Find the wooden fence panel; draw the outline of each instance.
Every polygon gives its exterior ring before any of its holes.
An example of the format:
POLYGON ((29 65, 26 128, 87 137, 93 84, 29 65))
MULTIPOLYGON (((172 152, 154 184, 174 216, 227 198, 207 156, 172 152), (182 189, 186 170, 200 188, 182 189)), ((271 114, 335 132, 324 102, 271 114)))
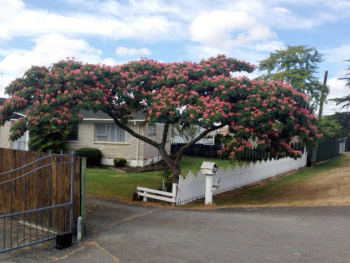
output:
MULTIPOLYGON (((22 212, 38 208, 47 207, 70 202, 71 182, 71 156, 50 155, 46 153, 6 149, 0 148, 0 183, 15 178, 19 178, 12 182, 0 184, 0 213, 10 214, 16 212, 22 212), (12 172, 4 173, 20 167, 22 168, 12 172), (31 164, 24 168, 22 166, 27 164, 31 164), (43 159, 36 161, 41 158, 43 159)), ((69 209, 63 208, 55 208, 55 210, 47 210, 51 212, 36 212, 43 213, 44 220, 43 221, 44 227, 52 228, 55 223, 55 231, 69 230, 69 209)), ((73 224, 75 228, 77 219, 80 215, 80 171, 81 159, 77 156, 74 168, 74 189, 73 194, 74 198, 73 219, 73 224)), ((41 221, 41 215, 33 215, 31 219, 25 219, 35 222, 39 217, 41 221)))

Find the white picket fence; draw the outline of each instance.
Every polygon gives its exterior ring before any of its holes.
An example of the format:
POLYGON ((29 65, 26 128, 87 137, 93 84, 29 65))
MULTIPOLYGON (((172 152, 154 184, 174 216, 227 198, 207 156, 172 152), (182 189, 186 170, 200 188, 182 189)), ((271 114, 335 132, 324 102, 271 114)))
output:
MULTIPOLYGON (((219 169, 213 179, 215 181, 220 180, 219 187, 215 190, 213 190, 213 195, 227 191, 268 178, 273 177, 279 174, 283 173, 306 166, 307 160, 307 153, 305 152, 302 157, 295 160, 291 158, 284 158, 279 160, 275 160, 252 163, 249 165, 244 165, 241 167, 237 165, 232 170, 229 166, 228 170, 219 169)), ((185 178, 180 176, 179 185, 173 184, 172 191, 171 193, 137 186, 138 194, 143 197, 143 201, 147 201, 147 198, 150 198, 175 203, 178 205, 183 205, 205 197, 205 185, 206 177, 200 172, 195 176, 191 171, 185 178)))
POLYGON ((339 153, 344 153, 345 151, 345 142, 340 142, 339 149, 339 153))
POLYGON ((137 187, 138 192, 138 195, 143 197, 143 201, 147 202, 147 198, 150 198, 164 201, 174 203, 176 202, 176 193, 177 185, 175 184, 173 184, 172 188, 172 192, 168 192, 157 190, 141 187, 137 187))
MULTIPOLYGON (((213 179, 215 180, 220 179, 220 188, 213 190, 213 194, 217 194, 255 182, 268 178, 273 177, 279 174, 283 173, 306 166, 307 157, 307 153, 304 153, 302 157, 295 160, 291 158, 284 158, 279 160, 275 160, 252 163, 248 166, 239 167, 237 164, 232 171, 230 167, 225 171, 220 168, 217 172, 213 179)), ((185 178, 180 177, 176 198, 176 204, 181 205, 189 203, 200 198, 204 198, 205 194, 205 175, 199 172, 196 177, 191 171, 185 178)))

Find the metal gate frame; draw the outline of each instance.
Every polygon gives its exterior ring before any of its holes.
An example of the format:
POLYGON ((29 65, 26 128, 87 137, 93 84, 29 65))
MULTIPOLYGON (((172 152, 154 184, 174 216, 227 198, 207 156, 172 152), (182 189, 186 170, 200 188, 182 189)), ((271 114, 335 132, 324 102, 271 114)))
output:
MULTIPOLYGON (((0 229, 4 230, 2 236, 0 230, 0 253, 32 245, 54 239, 58 233, 67 232, 73 233, 73 218, 74 196, 74 170, 76 159, 73 151, 71 154, 50 154, 25 165, 0 174, 2 176, 10 174, 10 179, 0 183, 0 189, 8 184, 10 191, 9 212, 4 211, 0 211, 0 229), (70 164, 70 198, 69 202, 63 201, 57 204, 50 204, 51 189, 53 182, 51 182, 51 169, 48 169, 49 173, 47 177, 48 206, 38 207, 38 191, 40 191, 38 181, 39 170, 56 165, 62 166, 64 164, 70 164), (36 207, 32 209, 26 209, 26 180, 32 173, 36 178, 36 207), (16 190, 16 181, 22 178, 24 183, 23 190, 23 207, 22 211, 17 206, 17 211, 12 206, 15 198, 16 190), (71 156, 70 161, 62 162, 63 156, 71 156), (60 162, 52 162, 53 156, 59 156, 60 162), (37 163, 37 168, 27 171, 27 167, 35 165, 37 163), (48 160, 48 164, 43 165, 39 167, 39 162, 48 160), (22 174, 13 178, 13 174, 17 172, 22 174), (66 229, 68 224, 67 219, 69 220, 69 230, 66 229), (61 215, 62 208, 64 215, 61 215), (69 212, 69 219, 66 217, 69 212), (61 221, 62 216, 64 221, 61 221)), ((63 191, 67 190, 62 188, 62 183, 59 190, 60 197, 63 191)), ((60 175, 62 181, 62 168, 60 175)))

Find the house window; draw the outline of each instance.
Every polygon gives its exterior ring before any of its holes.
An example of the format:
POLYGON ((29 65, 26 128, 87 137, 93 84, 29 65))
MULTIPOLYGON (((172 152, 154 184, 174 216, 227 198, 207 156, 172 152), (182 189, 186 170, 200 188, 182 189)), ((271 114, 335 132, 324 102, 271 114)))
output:
POLYGON ((222 129, 220 128, 214 131, 217 133, 218 135, 218 133, 222 133, 222 129))
POLYGON ((67 141, 77 141, 78 139, 78 124, 73 124, 72 126, 72 130, 67 137, 67 141))
POLYGON ((113 123, 96 123, 95 126, 95 141, 116 142, 127 142, 128 140, 128 136, 127 132, 115 124, 113 123))
POLYGON ((148 135, 156 135, 156 125, 150 125, 149 123, 148 128, 148 135))
MULTIPOLYGON (((24 135, 21 136, 18 140, 11 142, 11 149, 24 150, 26 150, 26 138, 27 132, 25 132, 24 135)), ((11 128, 14 125, 15 121, 13 120, 11 120, 11 128)))

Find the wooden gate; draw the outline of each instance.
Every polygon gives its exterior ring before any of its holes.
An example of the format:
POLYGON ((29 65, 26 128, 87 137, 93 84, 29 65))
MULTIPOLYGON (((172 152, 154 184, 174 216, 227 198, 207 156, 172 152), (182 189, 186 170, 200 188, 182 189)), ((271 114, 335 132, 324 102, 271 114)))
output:
POLYGON ((0 149, 0 231, 0 252, 11 250, 56 238, 57 233, 69 232, 73 232, 74 224, 80 214, 80 159, 73 154, 51 154, 35 152, 6 149, 0 149))

